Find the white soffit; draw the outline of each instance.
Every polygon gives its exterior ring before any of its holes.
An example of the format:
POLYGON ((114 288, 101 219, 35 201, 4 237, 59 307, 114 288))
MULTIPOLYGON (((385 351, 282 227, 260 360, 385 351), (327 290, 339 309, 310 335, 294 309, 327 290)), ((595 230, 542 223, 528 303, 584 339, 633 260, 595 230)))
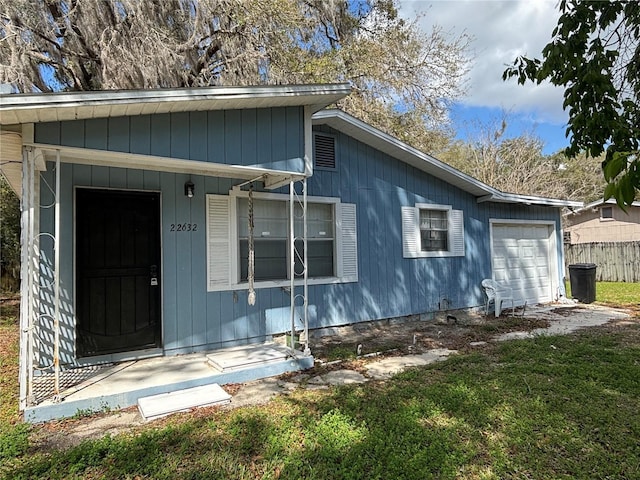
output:
POLYGON ((128 90, 0 95, 0 125, 5 125, 126 116, 162 113, 298 106, 310 106, 313 113, 342 99, 352 91, 348 84, 314 84, 307 85, 220 87, 207 87, 174 89, 128 90))
POLYGON ((331 109, 317 112, 312 116, 314 125, 326 125, 433 176, 445 182, 477 197, 478 203, 485 202, 511 203, 557 207, 580 207, 583 203, 564 200, 504 193, 428 155, 340 110, 331 109))
POLYGON ((22 136, 19 132, 1 130, 0 133, 0 171, 16 194, 21 195, 22 163, 22 136))

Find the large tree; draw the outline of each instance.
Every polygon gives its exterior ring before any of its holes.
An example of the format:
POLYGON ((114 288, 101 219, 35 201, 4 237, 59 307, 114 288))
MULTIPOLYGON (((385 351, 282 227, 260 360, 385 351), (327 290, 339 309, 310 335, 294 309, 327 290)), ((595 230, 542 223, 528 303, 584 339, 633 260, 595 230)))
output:
POLYGON ((466 69, 467 37, 448 38, 438 27, 424 34, 414 20, 408 21, 398 16, 396 0, 164 0, 0 0, 0 81, 12 83, 19 91, 85 90, 297 83, 349 81, 355 90, 339 107, 390 133, 404 139, 419 148, 432 151, 441 146, 448 103, 463 93, 462 82, 466 69))
POLYGON ((521 84, 530 81, 539 83, 546 80, 555 85, 565 87, 563 108, 568 109, 569 117, 567 132, 570 142, 567 154, 573 157, 583 152, 590 157, 606 156, 601 166, 608 184, 604 193, 605 198, 615 197, 621 206, 632 202, 640 185, 640 108, 638 102, 640 94, 640 3, 636 1, 600 1, 560 0, 559 5, 561 15, 553 32, 551 42, 544 47, 541 59, 518 57, 503 75, 504 79, 515 77, 521 84))
POLYGON ((600 169, 600 159, 586 158, 584 154, 569 158, 562 152, 547 156, 543 152, 544 144, 534 131, 522 133, 516 136, 508 135, 508 125, 510 118, 506 112, 500 116, 484 121, 470 122, 464 130, 465 138, 452 143, 450 147, 441 154, 441 159, 458 169, 502 191, 526 195, 535 195, 554 198, 565 198, 582 201, 591 201, 602 196, 605 184, 600 169))
POLYGON ((454 142, 449 149, 441 155, 442 159, 456 168, 493 187, 506 192, 529 195, 537 195, 549 197, 563 197, 564 189, 558 175, 557 164, 542 154, 543 142, 532 133, 526 132, 517 136, 507 136, 508 115, 503 116, 485 121, 476 121, 467 126, 466 139, 454 142))

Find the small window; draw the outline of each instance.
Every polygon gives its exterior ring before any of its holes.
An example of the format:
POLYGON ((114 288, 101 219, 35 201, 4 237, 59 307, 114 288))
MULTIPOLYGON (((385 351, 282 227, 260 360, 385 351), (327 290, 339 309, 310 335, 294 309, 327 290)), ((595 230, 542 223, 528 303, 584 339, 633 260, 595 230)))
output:
POLYGON ((571 232, 567 231, 564 231, 563 234, 563 242, 566 244, 570 244, 571 242, 571 232))
POLYGON ((417 204, 413 207, 407 206, 401 206, 403 243, 403 258, 447 257, 464 256, 464 219, 462 211, 453 209, 448 205, 417 204))
POLYGON ((607 207, 602 207, 600 210, 601 215, 600 218, 603 219, 613 219, 613 207, 609 206, 605 206, 607 207))
POLYGON ((420 209, 420 229, 421 251, 425 252, 448 251, 448 224, 447 217, 448 212, 445 210, 440 210, 420 209))
POLYGON ((314 136, 314 151, 315 167, 322 169, 336 169, 336 138, 332 135, 315 133, 314 136))

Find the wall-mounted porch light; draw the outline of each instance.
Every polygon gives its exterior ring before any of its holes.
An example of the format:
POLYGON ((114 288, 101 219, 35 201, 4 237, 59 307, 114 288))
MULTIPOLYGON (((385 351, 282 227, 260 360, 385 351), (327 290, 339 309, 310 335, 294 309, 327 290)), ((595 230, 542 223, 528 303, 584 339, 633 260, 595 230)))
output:
POLYGON ((195 187, 193 182, 189 181, 187 181, 184 185, 184 193, 188 198, 192 198, 194 195, 194 191, 195 187))

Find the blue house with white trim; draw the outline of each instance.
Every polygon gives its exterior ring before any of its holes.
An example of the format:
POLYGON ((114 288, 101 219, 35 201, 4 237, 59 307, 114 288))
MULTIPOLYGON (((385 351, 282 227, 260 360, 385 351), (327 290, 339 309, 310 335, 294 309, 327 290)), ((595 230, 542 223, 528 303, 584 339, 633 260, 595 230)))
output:
POLYGON ((308 329, 482 305, 481 279, 492 278, 512 284, 517 297, 530 304, 552 301, 563 295, 563 248, 560 215, 562 206, 580 206, 576 202, 508 194, 488 186, 341 111, 324 109, 350 93, 348 84, 82 92, 2 95, 0 99, 1 169, 22 200, 23 247, 21 341, 21 408, 30 413, 43 402, 52 402, 55 413, 31 417, 36 420, 73 413, 54 405, 66 397, 61 374, 102 365, 256 345, 291 331, 291 353, 281 369, 249 367, 255 374, 236 377, 236 381, 312 365, 313 345, 308 343, 308 329), (42 374, 53 374, 55 386, 49 399, 38 398, 33 389, 42 374), (299 350, 293 340, 298 335, 302 345, 299 350))

